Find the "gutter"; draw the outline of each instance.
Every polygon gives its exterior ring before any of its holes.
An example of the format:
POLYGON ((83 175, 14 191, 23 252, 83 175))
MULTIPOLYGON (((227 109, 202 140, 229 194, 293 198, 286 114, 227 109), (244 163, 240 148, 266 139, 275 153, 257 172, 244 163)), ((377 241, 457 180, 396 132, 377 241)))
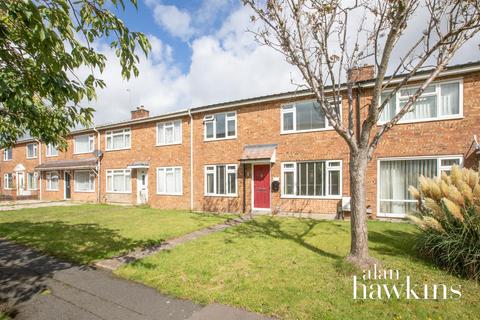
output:
POLYGON ((194 127, 193 120, 193 116, 191 112, 191 109, 188 109, 188 114, 190 118, 190 211, 193 211, 194 207, 194 198, 193 193, 194 187, 193 189, 194 183, 194 176, 193 171, 194 173, 193 162, 194 164, 193 157, 194 156, 193 149, 193 137, 194 137, 193 133, 194 127))

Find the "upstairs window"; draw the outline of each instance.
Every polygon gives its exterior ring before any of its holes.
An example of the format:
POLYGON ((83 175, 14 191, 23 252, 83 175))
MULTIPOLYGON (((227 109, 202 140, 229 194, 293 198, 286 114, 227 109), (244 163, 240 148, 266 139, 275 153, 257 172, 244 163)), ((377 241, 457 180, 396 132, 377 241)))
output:
POLYGON ((229 112, 227 113, 217 113, 219 114, 205 116, 204 120, 205 128, 205 140, 213 140, 235 138, 236 136, 236 112, 229 112))
MULTIPOLYGON (((281 118, 281 133, 287 133, 307 131, 313 131, 332 128, 329 123, 323 111, 317 101, 302 101, 286 105, 282 107, 281 118)), ((337 112, 340 112, 340 108, 337 108, 337 112)))
POLYGON ((58 156, 59 154, 59 152, 57 148, 52 144, 47 144, 46 149, 46 156, 49 157, 58 156))
POLYGON ((131 146, 131 133, 130 129, 122 129, 118 130, 106 131, 106 150, 109 151, 114 150, 129 149, 131 146))
MULTIPOLYGON (((453 118, 462 116, 462 85, 461 81, 456 81, 452 82, 445 82, 431 85, 426 88, 424 92, 413 105, 412 109, 403 116, 400 122, 410 122, 453 118)), ((401 109, 407 103, 411 96, 415 94, 419 87, 411 87, 400 90, 393 96, 385 107, 380 117, 380 122, 386 122, 392 119, 401 109)), ((390 94, 386 91, 382 96, 382 101, 390 94)))
POLYGON ((8 161, 12 160, 13 156, 13 153, 12 148, 7 148, 9 149, 4 149, 3 152, 3 159, 4 161, 8 161))
POLYGON ((93 152, 94 148, 94 135, 92 134, 87 134, 89 135, 84 135, 76 136, 74 139, 74 153, 77 154, 93 152))
POLYGON ((341 171, 342 167, 340 161, 308 161, 310 162, 282 163, 283 188, 282 190, 283 196, 290 197, 339 197, 341 194, 341 171))
POLYGON ((35 158, 37 158, 37 143, 30 143, 29 145, 28 143, 26 147, 27 151, 27 155, 26 157, 30 159, 35 158))
POLYGON ((176 121, 162 122, 157 124, 157 145, 163 145, 182 144, 182 131, 181 120, 174 120, 176 121))

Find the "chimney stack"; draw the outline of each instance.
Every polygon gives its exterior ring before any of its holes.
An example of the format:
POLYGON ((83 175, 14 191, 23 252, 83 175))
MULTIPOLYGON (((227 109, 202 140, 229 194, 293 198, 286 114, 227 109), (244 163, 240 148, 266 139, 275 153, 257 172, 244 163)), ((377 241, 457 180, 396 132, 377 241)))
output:
POLYGON ((131 111, 131 118, 132 120, 136 119, 145 118, 149 117, 149 111, 145 109, 143 105, 141 106, 136 108, 136 110, 131 111))
POLYGON ((357 67, 355 67, 350 70, 349 71, 348 76, 350 81, 354 82, 358 82, 375 79, 374 78, 375 75, 374 70, 374 66, 365 64, 365 65, 357 67))

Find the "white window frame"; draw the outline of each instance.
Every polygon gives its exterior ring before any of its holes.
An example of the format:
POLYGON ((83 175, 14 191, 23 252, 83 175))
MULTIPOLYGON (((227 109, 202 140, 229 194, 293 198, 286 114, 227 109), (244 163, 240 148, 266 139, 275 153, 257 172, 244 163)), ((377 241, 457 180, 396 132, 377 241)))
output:
POLYGON ((74 191, 80 193, 90 193, 95 192, 95 175, 92 171, 88 170, 75 170, 74 173, 74 191), (91 189, 87 190, 79 190, 77 187, 77 179, 76 181, 77 175, 77 174, 81 173, 85 173, 89 174, 89 179, 92 178, 93 182, 92 186, 91 184, 91 189))
POLYGON ((93 152, 95 149, 95 138, 94 134, 84 134, 82 135, 78 135, 74 137, 74 154, 85 154, 93 152), (82 152, 78 152, 77 149, 77 138, 83 137, 87 136, 88 136, 89 151, 82 152))
POLYGON ((131 194, 132 192, 132 180, 131 169, 108 169, 107 168, 105 177, 106 189, 106 193, 125 194, 131 194), (113 181, 114 171, 123 171, 125 191, 117 191, 113 190, 113 181), (127 185, 125 177, 127 174, 130 175, 130 185, 127 192, 127 185), (110 187, 108 183, 108 177, 111 176, 112 185, 110 189, 110 187))
MULTIPOLYGON (((435 93, 425 93, 420 96, 421 97, 436 95, 437 99, 436 103, 437 107, 437 117, 432 118, 428 118, 408 120, 403 117, 396 124, 403 124, 423 122, 439 121, 446 120, 461 119, 464 117, 463 113, 464 109, 463 102, 463 79, 461 78, 459 79, 452 79, 441 81, 433 82, 428 86, 436 86, 435 93), (447 116, 438 115, 441 109, 440 105, 441 103, 441 85, 447 84, 451 84, 454 83, 459 83, 459 113, 456 115, 445 115, 447 116)), ((399 112, 400 105, 400 91, 404 89, 408 89, 419 88, 419 85, 408 85, 400 89, 392 99, 395 99, 396 109, 395 115, 399 112)), ((389 121, 383 121, 379 119, 377 125, 383 125, 389 121)), ((392 90, 386 90, 382 93, 389 94, 392 90)))
POLYGON ((38 156, 38 144, 36 143, 28 143, 26 146, 26 159, 36 159, 38 156), (29 146, 33 146, 33 155, 29 155, 29 146))
POLYGON ((120 129, 110 130, 106 131, 105 136, 105 150, 108 151, 126 150, 131 149, 131 144, 132 140, 131 129, 129 128, 123 128, 125 129, 120 129), (113 138, 116 136, 121 136, 123 137, 123 141, 124 147, 120 148, 114 148, 113 145, 113 138), (127 135, 129 140, 128 147, 126 147, 127 135), (111 139, 111 147, 109 147, 108 139, 111 139))
POLYGON ((376 181, 377 187, 377 192, 376 196, 377 200, 376 202, 377 206, 377 216, 381 217, 403 218, 407 215, 403 214, 384 213, 380 212, 380 202, 383 201, 389 202, 387 201, 396 202, 394 201, 413 202, 417 202, 417 200, 390 199, 380 199, 380 166, 381 162, 386 161, 414 160, 431 159, 437 159, 437 176, 439 176, 443 170, 451 169, 451 166, 441 166, 441 160, 450 159, 455 159, 459 160, 460 167, 463 167, 464 159, 462 155, 443 155, 439 156, 437 155, 435 156, 421 156, 399 157, 386 157, 377 159, 377 177, 376 181))
POLYGON ((160 167, 156 168, 156 175, 157 173, 156 180, 156 189, 157 195, 170 195, 179 196, 183 195, 183 170, 181 166, 177 166, 175 167, 160 167), (171 171, 175 172, 176 169, 180 169, 180 192, 166 192, 167 188, 166 177, 167 170, 171 170, 171 171), (164 192, 160 192, 159 189, 159 172, 163 170, 164 172, 164 192))
POLYGON ((292 199, 341 199, 343 194, 343 160, 310 160, 306 161, 299 161, 281 162, 281 198, 292 199), (298 182, 297 179, 297 171, 299 163, 316 163, 318 162, 325 162, 325 173, 327 177, 325 186, 326 194, 327 195, 321 196, 298 195, 297 192, 298 188, 297 187, 298 182), (329 172, 332 171, 339 171, 339 195, 330 195, 330 183, 329 172), (285 194, 285 188, 284 173, 287 172, 293 172, 294 176, 294 195, 285 194), (340 163, 340 165, 336 167, 330 167, 330 163, 340 163), (292 168, 285 169, 284 166, 292 163, 294 167, 292 168))
POLYGON ((14 189, 13 184, 13 173, 5 173, 4 176, 4 182, 3 186, 4 190, 12 190, 14 189), (11 180, 11 184, 10 186, 10 182, 11 180))
POLYGON ((38 176, 36 172, 28 172, 27 175, 27 190, 31 191, 35 191, 38 190, 38 176), (30 183, 30 175, 33 175, 34 186, 31 186, 30 183))
POLYGON ((225 112, 221 112, 213 114, 210 114, 205 116, 203 121, 204 129, 204 141, 211 141, 226 140, 235 139, 237 138, 238 126, 237 112, 235 111, 227 111, 225 112), (216 125, 215 116, 221 114, 225 114, 225 137, 223 138, 216 138, 216 125), (228 133, 228 121, 233 119, 235 122, 235 133, 233 136, 229 136, 228 133), (213 122, 213 138, 207 138, 207 122, 213 122), (235 114, 232 116, 228 116, 228 114, 235 114))
MULTIPOLYGON (((325 115, 326 126, 323 128, 303 130, 296 130, 296 105, 301 103, 316 102, 318 101, 314 99, 309 99, 307 100, 301 100, 290 103, 284 104, 281 105, 280 120, 280 134, 285 134, 304 133, 322 131, 330 131, 335 129, 330 125, 329 121, 325 115), (288 113, 293 113, 293 130, 284 130, 284 114, 288 113)), ((340 119, 342 119, 343 111, 343 100, 341 96, 339 97, 340 105, 339 109, 340 113, 340 119)), ((333 100, 329 99, 330 102, 333 102, 333 100)))
POLYGON ((216 164, 214 165, 204 165, 204 196, 221 197, 238 197, 238 164, 216 164), (228 177, 229 173, 235 173, 235 193, 231 193, 219 194, 217 192, 217 174, 216 176, 218 166, 226 166, 225 177, 225 190, 229 190, 228 185, 228 177), (214 189, 214 193, 207 193, 207 173, 211 173, 208 168, 213 168, 214 189))
POLYGON ((3 151, 3 161, 12 161, 13 157, 13 148, 11 147, 9 148, 5 148, 3 151), (8 152, 10 149, 10 159, 8 156, 8 152))
POLYGON ((58 171, 48 171, 50 172, 46 172, 46 191, 59 191, 60 179, 60 177, 58 171), (56 175, 57 177, 57 188, 52 188, 52 176, 53 176, 56 175))
POLYGON ((182 122, 184 122, 180 119, 175 120, 159 122, 156 125, 156 146, 160 146, 177 145, 182 144, 183 136, 183 126, 182 122), (166 143, 165 140, 166 135, 165 134, 165 130, 167 127, 171 127, 173 131, 172 131, 174 135, 174 142, 170 143, 166 143), (175 123, 179 123, 180 129, 180 136, 178 141, 175 140, 175 123), (159 139, 159 126, 161 126, 161 124, 164 128, 163 135, 163 144, 159 139))
POLYGON ((46 147, 46 157, 54 157, 59 156, 59 150, 52 144, 47 144, 46 147), (56 152, 55 154, 53 151, 54 149, 56 152))

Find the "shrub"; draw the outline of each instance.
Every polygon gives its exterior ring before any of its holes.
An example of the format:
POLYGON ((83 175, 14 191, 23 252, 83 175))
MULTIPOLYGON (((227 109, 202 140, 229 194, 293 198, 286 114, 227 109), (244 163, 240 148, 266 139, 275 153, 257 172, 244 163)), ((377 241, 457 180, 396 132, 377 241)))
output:
POLYGON ((418 212, 408 217, 421 229, 416 246, 418 251, 439 266, 455 274, 479 280, 480 276, 480 185, 478 172, 453 166, 450 176, 443 172, 440 178, 432 179, 423 177, 419 177, 419 190, 413 187, 409 188, 411 194, 419 201, 418 212))

